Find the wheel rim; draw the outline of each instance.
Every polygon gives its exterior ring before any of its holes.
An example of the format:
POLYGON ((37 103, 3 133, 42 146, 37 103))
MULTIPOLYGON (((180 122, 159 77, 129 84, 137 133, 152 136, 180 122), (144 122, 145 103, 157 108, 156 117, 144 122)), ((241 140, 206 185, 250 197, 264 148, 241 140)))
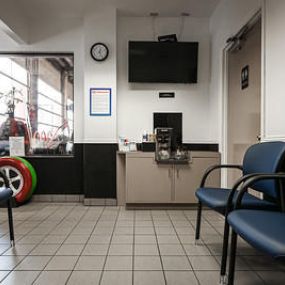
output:
MULTIPOLYGON (((13 197, 15 197, 22 189, 24 184, 24 180, 23 176, 19 170, 12 166, 7 165, 0 168, 5 174, 7 177, 9 181, 9 186, 10 188, 13 192, 13 197)), ((0 178, 0 187, 4 187, 5 186, 4 183, 3 178, 0 178)))

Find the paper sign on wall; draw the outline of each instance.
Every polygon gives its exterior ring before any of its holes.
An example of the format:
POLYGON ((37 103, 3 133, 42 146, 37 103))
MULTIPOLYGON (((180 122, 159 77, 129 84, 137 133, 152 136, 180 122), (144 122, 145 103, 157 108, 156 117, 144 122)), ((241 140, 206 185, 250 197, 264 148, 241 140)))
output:
POLYGON ((9 142, 10 156, 25 156, 25 150, 24 137, 9 137, 9 142))
POLYGON ((90 88, 90 115, 93 116, 111 116, 111 88, 90 88))

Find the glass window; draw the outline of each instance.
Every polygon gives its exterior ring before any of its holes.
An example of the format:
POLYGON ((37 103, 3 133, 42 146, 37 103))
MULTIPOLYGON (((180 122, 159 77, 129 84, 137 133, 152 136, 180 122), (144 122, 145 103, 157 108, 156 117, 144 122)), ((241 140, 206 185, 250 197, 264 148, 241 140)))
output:
POLYGON ((38 79, 38 92, 45 95, 49 98, 60 104, 62 104, 63 97, 61 93, 51 86, 47 84, 47 83, 40 79, 38 79))
POLYGON ((28 54, 24 56, 8 55, 0 55, 0 151, 1 155, 10 155, 2 150, 5 148, 7 152, 7 145, 9 141, 9 136, 24 136, 26 155, 69 155, 73 153, 73 73, 73 55, 41 56, 29 56, 28 54), (15 126, 19 125, 24 126, 24 131, 20 133, 15 132, 16 127, 10 128, 11 125, 15 126), (4 146, 1 151, 2 144, 4 146))

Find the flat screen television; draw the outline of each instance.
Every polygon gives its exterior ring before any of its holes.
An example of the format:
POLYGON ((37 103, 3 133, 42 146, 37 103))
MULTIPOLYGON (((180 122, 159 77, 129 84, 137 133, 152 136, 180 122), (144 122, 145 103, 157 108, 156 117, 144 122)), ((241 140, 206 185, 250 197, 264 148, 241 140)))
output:
POLYGON ((197 83, 198 50, 198 42, 162 42, 140 41, 129 41, 128 68, 129 82, 147 83, 197 83))

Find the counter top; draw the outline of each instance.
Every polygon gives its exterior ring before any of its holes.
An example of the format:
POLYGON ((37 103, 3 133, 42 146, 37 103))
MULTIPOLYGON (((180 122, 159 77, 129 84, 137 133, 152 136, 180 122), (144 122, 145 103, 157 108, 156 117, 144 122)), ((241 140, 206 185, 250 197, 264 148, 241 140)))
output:
MULTIPOLYGON (((133 158, 140 158, 138 157, 145 158, 154 158, 155 160, 155 152, 144 152, 140 151, 128 152, 117 151, 117 154, 120 155, 125 155, 126 157, 133 158)), ((220 153, 219 152, 209 151, 190 151, 190 157, 193 158, 204 158, 202 157, 208 158, 212 157, 215 158, 220 157, 220 153)))

